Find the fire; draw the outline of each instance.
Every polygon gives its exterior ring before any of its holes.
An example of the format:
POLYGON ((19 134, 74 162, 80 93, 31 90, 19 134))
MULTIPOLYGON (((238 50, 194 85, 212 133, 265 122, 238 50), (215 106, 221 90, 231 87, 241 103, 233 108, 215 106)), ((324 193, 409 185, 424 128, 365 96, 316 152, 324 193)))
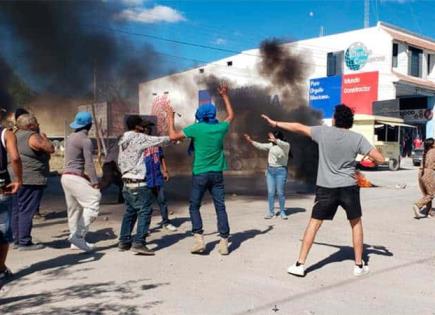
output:
POLYGON ((355 173, 355 177, 357 181, 357 185, 360 187, 365 188, 375 187, 361 172, 357 171, 355 173))

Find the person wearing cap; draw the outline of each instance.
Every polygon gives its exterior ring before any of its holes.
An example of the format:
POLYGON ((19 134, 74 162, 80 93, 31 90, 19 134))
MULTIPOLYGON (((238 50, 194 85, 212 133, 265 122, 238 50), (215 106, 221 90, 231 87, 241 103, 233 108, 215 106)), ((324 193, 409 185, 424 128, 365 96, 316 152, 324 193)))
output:
POLYGON ((122 178, 124 182, 123 194, 126 208, 121 225, 118 248, 122 251, 131 250, 136 253, 144 255, 154 255, 154 252, 146 246, 146 238, 151 220, 152 211, 151 207, 154 197, 152 189, 147 186, 146 175, 146 166, 144 162, 144 150, 147 148, 165 144, 169 144, 170 140, 168 136, 157 137, 148 135, 144 133, 143 119, 137 115, 132 115, 127 118, 126 123, 128 130, 124 133, 119 142, 119 153, 118 164, 122 174, 122 178), (130 235, 137 219, 137 225, 136 234, 134 238, 130 235))
MULTIPOLYGON (((146 170, 146 175, 147 187, 151 188, 159 207, 162 220, 158 225, 168 231, 173 232, 177 231, 177 229, 171 222, 169 218, 169 214, 167 202, 164 187, 165 182, 169 181, 169 174, 167 169, 166 160, 164 156, 163 149, 161 146, 155 146, 144 149, 144 158, 146 170)), ((145 131, 148 135, 152 135, 154 123, 146 121, 144 121, 144 125, 145 131)))
POLYGON ((88 135, 89 131, 92 126, 92 115, 88 112, 78 112, 70 126, 74 131, 65 141, 65 158, 64 170, 61 179, 61 183, 64 191, 67 206, 68 222, 70 233, 69 240, 71 244, 71 249, 79 249, 85 251, 91 251, 96 245, 86 242, 85 237, 89 229, 90 225, 97 217, 99 212, 101 195, 99 188, 99 182, 97 176, 93 158, 93 145, 88 135))
MULTIPOLYGON (((39 130, 39 124, 35 116, 29 113, 21 113, 16 120, 16 125, 17 129, 15 133, 17 140, 17 144, 22 163, 23 175, 23 184, 16 196, 16 202, 14 204, 13 217, 12 221, 15 245, 20 250, 35 250, 44 248, 43 244, 33 243, 31 235, 32 225, 32 219, 39 209, 44 190, 47 185, 49 170, 49 162, 50 156, 55 150, 53 145, 46 135, 39 130)), ((11 175, 14 176, 14 172, 10 170, 11 175)))
POLYGON ((222 255, 229 255, 228 240, 230 231, 224 198, 225 193, 224 186, 223 171, 227 169, 227 165, 224 154, 224 138, 230 128, 230 124, 234 118, 234 112, 228 94, 228 86, 222 85, 217 89, 224 102, 227 114, 225 121, 219 122, 216 117, 216 108, 212 103, 199 106, 195 116, 197 122, 185 128, 181 131, 175 130, 174 123, 174 114, 168 111, 167 116, 169 120, 169 137, 174 141, 186 138, 191 138, 192 142, 189 151, 194 151, 192 186, 189 211, 192 224, 192 232, 194 236, 194 244, 191 250, 191 254, 202 254, 205 250, 205 244, 203 234, 203 228, 200 210, 202 200, 206 191, 209 191, 212 196, 215 207, 217 218, 217 227, 221 239, 218 246, 218 252, 222 255))

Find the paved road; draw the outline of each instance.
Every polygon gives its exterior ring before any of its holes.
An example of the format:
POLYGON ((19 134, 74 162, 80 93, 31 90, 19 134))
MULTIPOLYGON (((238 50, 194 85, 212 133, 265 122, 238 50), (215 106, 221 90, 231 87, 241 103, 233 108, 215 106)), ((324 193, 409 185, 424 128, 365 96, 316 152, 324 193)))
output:
POLYGON ((370 276, 356 278, 352 275, 353 259, 350 229, 343 212, 339 212, 334 221, 325 223, 320 232, 307 263, 308 273, 305 278, 292 277, 286 273, 287 266, 295 261, 302 234, 310 214, 313 198, 312 194, 297 194, 310 189, 300 184, 290 184, 287 202, 289 221, 283 221, 277 218, 269 221, 262 219, 267 202, 261 195, 264 188, 263 176, 259 175, 249 179, 226 179, 230 192, 227 199, 232 232, 231 254, 225 258, 218 255, 216 245, 218 240, 213 207, 208 199, 202 210, 206 233, 208 255, 194 256, 188 252, 191 245, 190 226, 186 204, 183 200, 188 183, 185 179, 171 189, 172 196, 179 196, 170 206, 175 211, 174 222, 181 227, 178 232, 170 234, 155 228, 158 217, 154 217, 150 243, 156 250, 156 257, 136 256, 129 252, 119 252, 115 247, 122 206, 109 203, 113 197, 107 196, 100 216, 89 236, 92 241, 98 241, 99 250, 92 254, 80 254, 68 248, 65 209, 60 191, 53 186, 44 201, 43 211, 50 213, 47 220, 35 223, 34 236, 46 244, 48 248, 37 252, 20 252, 12 250, 8 259, 9 266, 16 272, 17 280, 8 284, 0 293, 0 314, 426 314, 435 315, 435 260, 434 241, 435 221, 431 219, 413 220, 411 204, 419 195, 415 169, 405 160, 405 169, 395 172, 384 170, 364 173, 370 180, 381 187, 362 190, 364 215, 366 254, 371 270, 370 276), (396 189, 395 184, 407 183, 406 189, 396 189), (249 186, 255 187, 249 195, 249 186))

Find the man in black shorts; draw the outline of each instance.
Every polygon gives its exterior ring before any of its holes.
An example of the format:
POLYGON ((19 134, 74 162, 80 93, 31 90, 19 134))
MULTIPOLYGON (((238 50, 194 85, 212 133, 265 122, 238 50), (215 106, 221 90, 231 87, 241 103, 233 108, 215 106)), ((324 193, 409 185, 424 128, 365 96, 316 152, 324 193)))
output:
POLYGON ((369 269, 362 260, 363 246, 363 230, 361 216, 360 192, 355 180, 355 159, 358 154, 368 157, 378 163, 384 163, 384 158, 377 149, 372 146, 364 136, 349 130, 353 124, 353 111, 345 105, 337 105, 334 112, 333 127, 323 126, 308 127, 302 124, 275 121, 264 115, 262 116, 271 126, 302 134, 310 137, 318 144, 319 152, 319 159, 316 195, 311 218, 305 231, 299 257, 296 263, 288 268, 288 273, 298 276, 305 276, 305 270, 304 265, 310 249, 314 241, 317 232, 324 220, 332 220, 339 206, 343 207, 352 228, 353 245, 355 254, 354 276, 358 276, 368 273, 369 269))

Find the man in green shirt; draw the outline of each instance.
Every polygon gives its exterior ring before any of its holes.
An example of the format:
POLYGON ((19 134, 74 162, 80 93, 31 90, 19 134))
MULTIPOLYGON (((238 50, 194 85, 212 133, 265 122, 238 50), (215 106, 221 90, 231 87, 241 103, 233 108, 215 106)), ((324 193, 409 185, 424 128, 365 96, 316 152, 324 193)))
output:
POLYGON ((218 249, 220 254, 224 255, 228 255, 228 237, 230 232, 224 199, 224 188, 223 171, 227 169, 223 146, 223 140, 229 129, 230 123, 234 118, 234 114, 232 106, 228 96, 228 88, 225 84, 217 89, 224 102, 227 114, 227 116, 223 122, 219 122, 216 118, 216 107, 212 104, 204 104, 199 107, 195 116, 197 122, 179 131, 175 130, 174 123, 174 114, 168 111, 169 123, 169 137, 173 140, 181 140, 185 138, 191 138, 192 142, 191 147, 194 151, 192 187, 189 210, 195 242, 191 250, 191 254, 199 254, 204 252, 205 246, 202 221, 200 213, 200 208, 204 193, 208 190, 212 196, 216 211, 218 230, 221 238, 218 249))

